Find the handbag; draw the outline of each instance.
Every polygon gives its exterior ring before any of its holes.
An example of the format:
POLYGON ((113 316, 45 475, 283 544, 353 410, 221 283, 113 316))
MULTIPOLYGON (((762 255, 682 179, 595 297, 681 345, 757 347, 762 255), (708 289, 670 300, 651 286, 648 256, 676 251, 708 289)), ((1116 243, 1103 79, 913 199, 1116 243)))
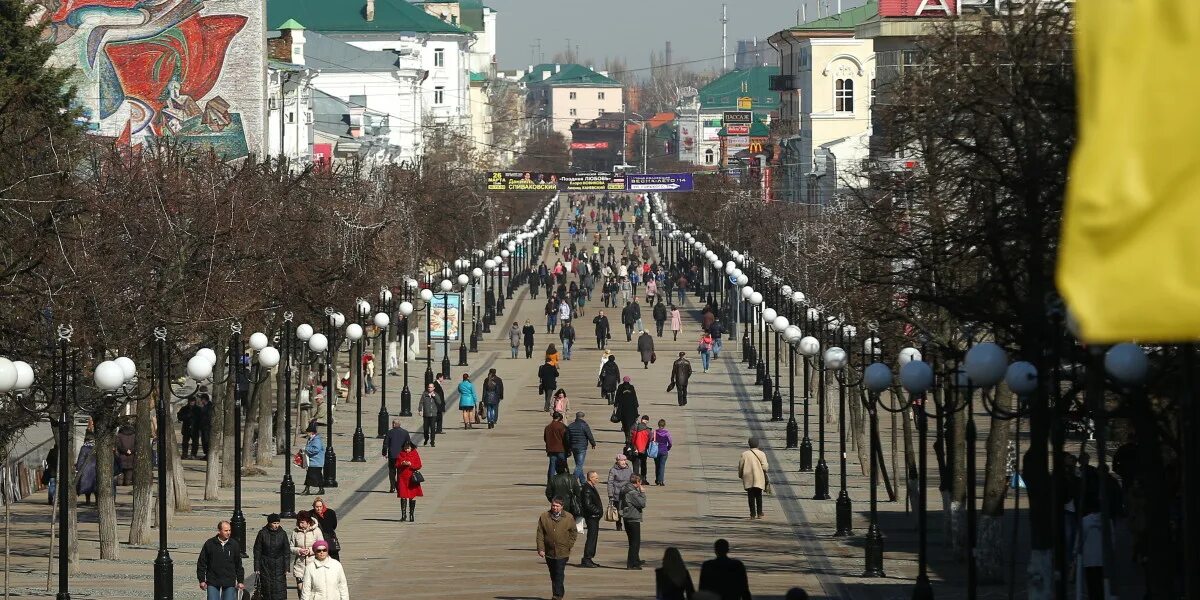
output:
POLYGON ((610 422, 613 423, 619 423, 621 420, 617 410, 615 408, 610 417, 610 422))
POLYGON ((581 534, 585 533, 586 529, 586 523, 582 518, 576 521, 575 526, 577 533, 581 534))
POLYGON ((650 458, 657 458, 660 452, 659 447, 657 441, 651 441, 648 445, 646 455, 650 458))
POLYGON ((410 480, 413 485, 419 485, 425 481, 423 474, 418 470, 414 470, 411 476, 410 480))
POLYGON ((650 361, 652 364, 656 362, 656 353, 652 352, 651 356, 650 361))
POLYGON ((609 522, 615 522, 619 520, 619 514, 617 509, 614 505, 610 504, 606 509, 605 514, 605 520, 609 522))

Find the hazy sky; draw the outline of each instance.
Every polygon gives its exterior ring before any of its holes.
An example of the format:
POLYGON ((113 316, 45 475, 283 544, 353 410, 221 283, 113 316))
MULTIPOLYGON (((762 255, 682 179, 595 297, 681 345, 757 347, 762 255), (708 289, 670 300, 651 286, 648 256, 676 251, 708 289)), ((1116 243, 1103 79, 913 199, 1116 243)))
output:
MULTIPOLYGON (((728 54, 734 54, 739 39, 764 38, 782 29, 795 25, 797 12, 806 3, 808 20, 815 20, 819 1, 822 15, 836 10, 839 0, 689 0, 485 0, 485 4, 498 11, 498 60, 501 69, 510 70, 553 59, 554 54, 565 50, 568 38, 583 60, 602 64, 604 57, 623 57, 630 69, 648 67, 650 50, 662 51, 667 40, 672 42, 673 62, 717 58, 695 64, 696 71, 721 64, 721 5, 728 5, 728 54), (539 37, 542 57, 535 55, 539 37)), ((841 0, 844 9, 861 4, 866 0, 841 0)))

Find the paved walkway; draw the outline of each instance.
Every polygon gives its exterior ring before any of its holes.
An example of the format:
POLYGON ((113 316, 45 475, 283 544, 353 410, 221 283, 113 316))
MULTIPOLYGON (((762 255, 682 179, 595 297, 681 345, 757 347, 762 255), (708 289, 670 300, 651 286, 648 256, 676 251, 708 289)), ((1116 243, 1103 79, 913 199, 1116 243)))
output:
MULTIPOLYGON (((610 345, 624 374, 632 376, 645 415, 666 420, 676 442, 667 467, 667 487, 648 486, 641 556, 650 563, 644 571, 625 571, 626 536, 603 522, 596 569, 567 568, 567 591, 570 598, 647 598, 654 593, 654 572, 666 547, 679 547, 698 583, 699 563, 711 557, 714 539, 729 539, 733 556, 745 561, 756 598, 780 598, 792 586, 804 587, 813 597, 908 598, 915 567, 912 554, 889 551, 885 564, 891 579, 862 581, 861 535, 865 532, 866 482, 851 451, 850 476, 856 538, 833 538, 834 501, 812 501, 812 474, 798 472, 798 450, 784 450, 784 423, 769 423, 770 410, 732 343, 707 375, 702 373, 694 349, 699 335, 698 306, 692 296, 685 306, 685 328, 678 342, 670 342, 670 332, 656 340, 658 363, 641 370, 634 342, 625 342, 616 311, 608 311, 616 330, 610 345), (735 467, 749 435, 763 436, 776 494, 765 499, 767 519, 751 522, 735 467), (695 369, 687 407, 677 407, 674 392, 665 393, 671 363, 679 351, 687 351, 695 369)), ((414 597, 419 598, 549 598, 546 565, 535 555, 534 528, 539 513, 545 510, 542 429, 549 420, 536 387, 541 350, 558 338, 544 332, 543 295, 534 301, 522 287, 466 367, 479 387, 488 368, 496 368, 507 386, 498 428, 462 430, 455 411, 446 414, 446 431, 435 448, 422 448, 425 497, 418 502, 416 523, 399 523, 399 501, 387 491, 387 470, 374 437, 368 439, 367 463, 350 463, 351 404, 339 406, 335 438, 341 488, 328 490, 327 501, 339 512, 343 559, 354 598, 414 597), (511 323, 528 319, 539 328, 534 359, 510 359, 506 331, 511 323)), ((584 410, 600 445, 588 455, 588 467, 604 476, 623 443, 619 427, 607 421, 611 411, 595 388, 600 352, 591 345, 591 319, 601 302, 596 294, 577 330, 580 342, 571 361, 563 362, 560 384, 571 398, 571 411, 584 410)), ((120 563, 102 563, 96 559, 94 513, 81 509, 81 562, 72 576, 74 597, 146 598, 150 595, 154 549, 123 546, 120 563)), ((45 594, 48 508, 44 504, 28 503, 15 506, 13 590, 17 597, 45 594)), ((197 549, 219 519, 229 518, 232 492, 226 489, 221 502, 196 502, 196 511, 179 516, 171 532, 177 598, 200 597, 193 575, 197 549)), ((266 513, 276 512, 281 456, 269 476, 244 478, 248 538, 251 542, 266 513)), ((827 450, 833 494, 837 494, 838 468, 835 424, 828 425, 827 450)), ((201 462, 187 462, 192 498, 199 497, 203 478, 201 462)), ((364 400, 364 430, 374 433, 378 395, 364 400)), ((400 381, 388 377, 388 408, 398 413, 400 381)), ((894 526, 902 522, 903 503, 880 504, 894 526)), ((411 389, 418 391, 424 367, 410 365, 411 389)), ((419 416, 402 420, 418 440, 419 416)), ((128 522, 127 488, 122 488, 122 523, 128 522)), ((574 565, 582 555, 582 537, 571 557, 574 565)), ((453 367, 451 379, 458 381, 464 367, 453 367)), ((298 509, 312 499, 298 497, 298 509)), ((816 432, 815 404, 810 428, 816 432)))

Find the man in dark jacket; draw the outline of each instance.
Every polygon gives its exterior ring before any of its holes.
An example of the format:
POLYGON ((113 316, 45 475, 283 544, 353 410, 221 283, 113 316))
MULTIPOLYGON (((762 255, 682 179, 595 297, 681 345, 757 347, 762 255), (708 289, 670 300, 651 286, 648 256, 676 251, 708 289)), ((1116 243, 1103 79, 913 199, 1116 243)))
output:
POLYGON ((719 317, 709 326, 708 330, 713 339, 713 347, 712 349, 713 359, 718 358, 723 346, 722 339, 722 333, 725 331, 719 317))
POLYGON ((544 396, 544 412, 550 412, 552 398, 556 388, 559 371, 557 367, 551 364, 550 358, 546 357, 544 365, 540 366, 538 371, 539 385, 543 392, 544 396))
POLYGON ((620 371, 615 359, 614 355, 609 354, 607 361, 602 367, 599 376, 599 381, 602 394, 606 399, 609 405, 614 404, 615 394, 620 378, 620 371))
POLYGON ((564 499, 564 510, 579 518, 580 512, 578 504, 581 490, 581 483, 571 474, 570 469, 565 459, 559 459, 555 465, 555 474, 548 483, 545 490, 545 494, 549 501, 557 497, 564 499))
POLYGON ((586 522, 586 541, 583 559, 580 566, 587 568, 594 568, 598 566, 593 560, 596 555, 600 522, 604 512, 604 507, 598 487, 600 477, 596 471, 590 471, 582 485, 579 503, 580 517, 586 522))
POLYGON ((555 412, 552 416, 552 420, 544 429, 544 438, 545 448, 549 461, 547 477, 548 481, 552 478, 556 470, 557 461, 561 459, 565 464, 566 460, 566 451, 569 446, 567 428, 563 423, 563 417, 561 413, 555 412))
POLYGON ((668 315, 666 307, 660 297, 655 305, 653 309, 653 316, 656 326, 657 336, 662 337, 664 325, 668 315))
POLYGON ((498 419, 498 410, 500 402, 504 399, 504 387, 503 380, 496 373, 496 369, 492 368, 485 379, 483 385, 483 395, 481 399, 483 403, 487 418, 488 428, 493 429, 498 419))
POLYGON ((443 425, 444 415, 446 411, 446 394, 442 384, 448 384, 444 373, 439 372, 436 377, 434 384, 434 389, 437 399, 436 429, 436 433, 443 434, 443 425))
POLYGON ((609 320, 602 309, 593 320, 595 327, 595 334, 597 342, 597 349, 601 350, 605 349, 607 340, 611 337, 609 320))
POLYGON ((716 558, 703 562, 700 576, 699 589, 715 593, 722 600, 753 600, 748 584, 747 574, 743 562, 728 557, 729 543, 724 539, 717 539, 714 545, 716 558))
POLYGON ((581 411, 576 413, 574 422, 567 426, 569 437, 570 450, 575 462, 575 475, 582 484, 584 480, 583 467, 588 448, 595 449, 596 443, 590 426, 584 419, 585 413, 581 411))
POLYGON ((640 312, 640 308, 635 308, 636 303, 627 303, 622 310, 621 317, 621 321, 625 328, 627 338, 627 342, 632 340, 632 336, 636 322, 641 319, 640 312))
POLYGON ((396 458, 403 448, 405 443, 411 441, 410 433, 402 427, 398 419, 392 420, 392 427, 386 434, 383 441, 382 453, 388 462, 390 488, 389 493, 396 492, 397 487, 396 476, 397 478, 396 458))
MULTIPOLYGON (((201 591, 215 588, 217 597, 224 598, 228 590, 238 590, 232 594, 237 594, 244 589, 244 575, 241 557, 241 549, 236 540, 231 539, 231 525, 229 521, 220 521, 217 528, 218 534, 205 542, 199 554, 196 573, 201 591)), ((209 598, 214 597, 210 591, 209 598)))
POLYGON ((287 600, 287 585, 286 576, 291 563, 291 545, 288 535, 281 527, 281 521, 278 514, 270 514, 264 527, 258 532, 254 544, 254 570, 257 574, 257 589, 261 590, 263 600, 287 600))
POLYGON ((180 452, 180 459, 187 458, 189 455, 188 448, 192 447, 192 457, 196 452, 196 448, 199 437, 193 426, 193 413, 197 410, 195 397, 189 397, 186 404, 180 408, 177 414, 177 420, 181 423, 182 436, 182 440, 180 452))
POLYGON ((630 431, 639 419, 639 406, 635 388, 630 382, 630 378, 626 375, 616 390, 615 399, 617 415, 622 425, 622 430, 625 435, 625 441, 629 442, 630 431))
POLYGON ((197 455, 197 439, 206 459, 209 453, 210 442, 212 407, 210 397, 206 391, 202 391, 197 394, 197 409, 191 413, 193 430, 196 434, 193 438, 191 453, 194 459, 197 455))
POLYGON ((677 393, 678 406, 684 406, 687 404, 687 390, 688 382, 692 373, 692 369, 689 361, 687 361, 685 352, 679 352, 679 356, 672 366, 670 383, 667 392, 674 388, 677 393))
POLYGON ((564 360, 571 360, 571 351, 574 345, 576 337, 576 333, 572 321, 568 320, 562 322, 560 329, 559 335, 563 353, 564 360))

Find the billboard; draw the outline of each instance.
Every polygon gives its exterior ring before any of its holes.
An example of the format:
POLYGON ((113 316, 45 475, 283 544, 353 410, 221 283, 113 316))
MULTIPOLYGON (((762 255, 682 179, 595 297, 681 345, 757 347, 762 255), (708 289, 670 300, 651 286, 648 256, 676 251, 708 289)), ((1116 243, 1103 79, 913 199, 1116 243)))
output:
POLYGON ((626 190, 625 175, 621 173, 592 172, 594 173, 563 173, 558 180, 558 190, 568 192, 622 191, 626 190))
POLYGON ((557 191, 557 181, 560 174, 554 173, 524 172, 493 172, 488 175, 487 186, 488 191, 545 191, 552 192, 557 191))
POLYGON ((429 305, 431 322, 429 331, 431 339, 441 340, 449 336, 449 340, 458 340, 460 336, 462 320, 462 298, 460 293, 434 293, 429 305))
POLYGON ((609 143, 606 141, 601 141, 597 142, 573 142, 569 145, 571 150, 601 150, 609 148, 609 143))
POLYGON ((736 136, 747 136, 750 132, 750 126, 741 124, 733 124, 725 126, 727 135, 736 136))
POLYGON ((748 126, 752 124, 753 120, 752 112, 742 111, 727 111, 723 113, 723 123, 727 126, 730 124, 743 124, 748 126))
POLYGON ((691 173, 661 174, 655 173, 653 174, 627 174, 628 191, 674 191, 679 192, 693 190, 693 181, 691 173))
POLYGON ((976 13, 999 15, 1010 13, 1019 13, 1026 9, 1036 10, 1060 6, 1060 0, 879 0, 879 16, 884 17, 948 17, 976 13))

